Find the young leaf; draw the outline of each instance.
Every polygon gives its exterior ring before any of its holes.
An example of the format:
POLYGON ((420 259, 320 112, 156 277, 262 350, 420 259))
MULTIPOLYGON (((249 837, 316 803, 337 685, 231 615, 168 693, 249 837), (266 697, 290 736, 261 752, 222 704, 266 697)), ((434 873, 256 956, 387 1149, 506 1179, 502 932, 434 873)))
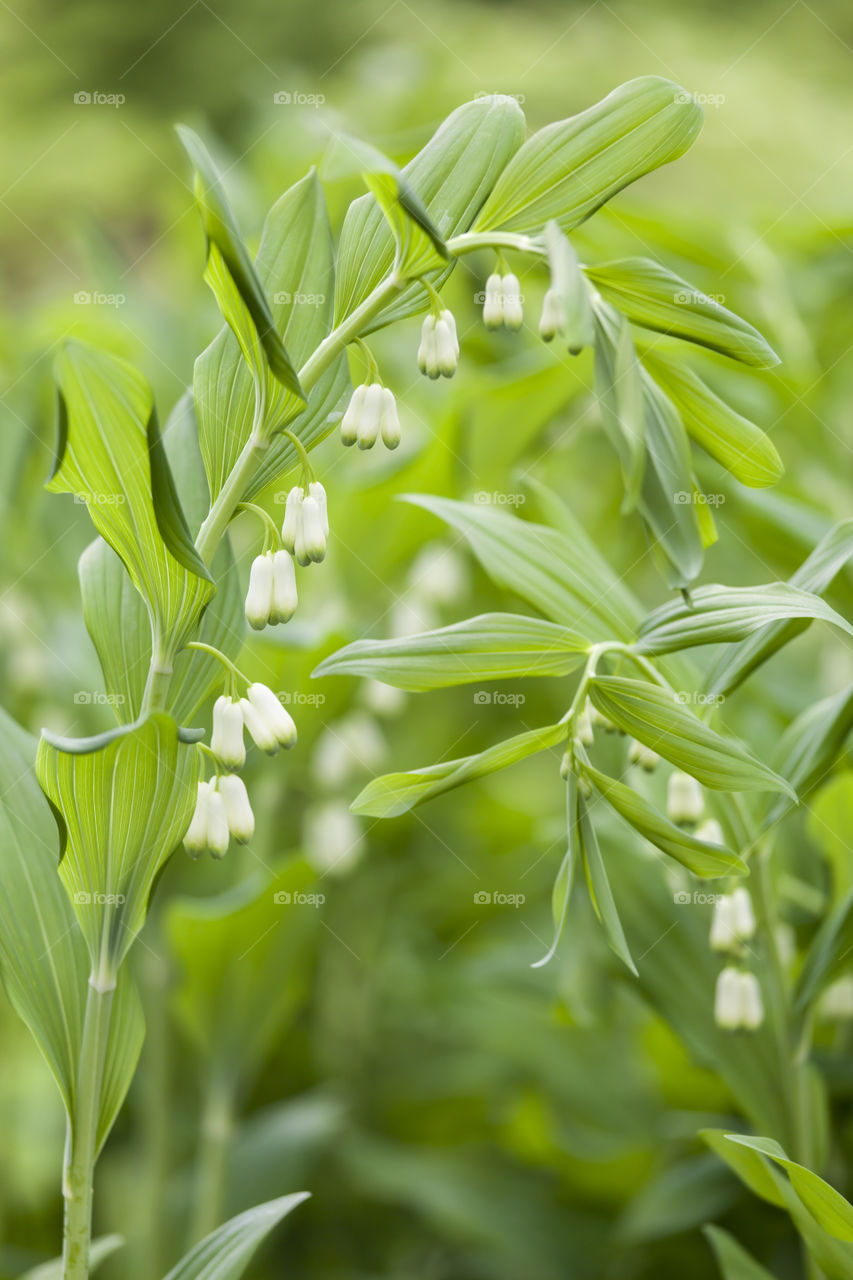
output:
POLYGON ((651 375, 675 406, 690 437, 746 486, 763 487, 775 484, 784 472, 782 460, 769 437, 753 423, 738 413, 714 392, 691 370, 682 364, 650 352, 643 355, 643 362, 651 375))
POLYGON ((300 1192, 259 1205, 231 1219, 197 1244, 167 1275, 163 1280, 240 1280, 260 1244, 278 1223, 309 1196, 309 1192, 300 1192))
POLYGON ((761 586, 738 588, 715 585, 702 586, 693 592, 689 603, 680 598, 674 598, 647 616, 639 628, 637 650, 641 653, 659 655, 697 645, 722 643, 741 640, 771 623, 796 619, 818 619, 828 622, 853 636, 853 627, 818 596, 785 583, 772 583, 761 586))
MULTIPOLYGON (((523 141, 524 115, 515 99, 498 95, 480 98, 458 108, 442 124, 424 148, 401 170, 406 182, 417 193, 433 225, 444 240, 467 231, 506 163, 523 141)), ((368 195, 355 200, 347 211, 339 243, 335 323, 340 323, 358 307, 392 269, 395 253, 394 240, 376 200, 368 195)), ((421 285, 413 284, 368 324, 365 333, 426 308, 428 297, 421 285)))
MULTIPOLYGON (((780 739, 771 761, 778 773, 787 778, 800 797, 805 797, 812 787, 824 778, 838 757, 853 726, 853 684, 839 693, 807 707, 789 726, 780 739)), ((765 828, 775 824, 790 806, 786 797, 780 797, 771 803, 763 821, 765 828)))
POLYGON ((188 535, 173 486, 163 481, 167 463, 162 454, 154 466, 160 476, 156 496, 153 487, 149 432, 152 410, 151 392, 141 374, 124 361, 76 341, 68 344, 57 359, 56 373, 60 391, 61 429, 54 469, 47 486, 52 492, 71 492, 87 503, 94 526, 120 557, 150 610, 157 643, 165 661, 178 649, 213 592, 213 584, 188 535), (179 561, 173 551, 182 539, 184 547, 179 561), (162 533, 167 528, 171 547, 162 533))
POLYGON ((565 725, 557 724, 529 731, 493 746, 478 754, 404 773, 391 774, 375 779, 362 790, 351 806, 353 812, 381 818, 395 817, 426 801, 466 783, 500 770, 528 756, 552 747, 563 741, 566 735, 565 725))
MULTIPOLYGON (((333 244, 324 195, 316 175, 313 171, 278 198, 266 217, 254 269, 261 285, 270 295, 272 320, 298 363, 304 363, 331 329, 334 285, 333 244)), ((241 450, 260 423, 256 423, 256 381, 231 330, 226 326, 195 362, 194 391, 200 442, 212 500, 216 499, 241 450)), ((349 382, 345 357, 341 357, 322 375, 309 393, 307 407, 302 398, 262 369, 256 374, 263 391, 266 430, 272 433, 286 424, 308 446, 332 429, 327 419, 349 382)), ((287 438, 275 438, 267 446, 262 465, 266 474, 259 487, 287 468, 285 457, 295 453, 287 438)))
POLYGON ((280 337, 265 293, 240 234, 223 190, 220 176, 203 142, 192 130, 179 124, 176 131, 195 168, 195 192, 207 241, 208 257, 206 278, 227 322, 232 328, 250 366, 258 372, 262 368, 257 349, 259 344, 274 377, 295 396, 305 399, 298 377, 280 337))
POLYGON ((690 147, 700 131, 703 115, 701 107, 674 82, 655 76, 644 76, 621 85, 599 103, 574 117, 548 125, 528 139, 504 170, 474 224, 473 231, 537 232, 552 218, 566 231, 584 221, 621 189, 653 169, 678 158, 690 147))
POLYGON ((785 1199, 780 1189, 781 1179, 767 1164, 765 1160, 751 1148, 750 1144, 734 1145, 732 1139, 737 1136, 718 1129, 701 1129, 699 1135, 706 1143, 735 1173, 753 1194, 779 1208, 785 1208, 785 1199))
POLYGON ((703 1232, 713 1249, 723 1280, 773 1280, 771 1273, 755 1261, 729 1233, 716 1226, 709 1225, 703 1228, 703 1232))
POLYGON ((558 871, 552 893, 552 910, 554 925, 554 933, 551 945, 543 957, 532 964, 531 968, 539 968, 548 964, 555 954, 564 930, 574 878, 579 844, 578 829, 578 806, 579 796, 577 778, 574 773, 570 773, 566 781, 567 849, 558 871))
POLYGON ((71 746, 43 733, 36 760, 37 776, 60 821, 63 850, 59 873, 73 905, 95 967, 105 954, 117 968, 144 922, 154 878, 186 832, 195 806, 199 752, 179 740, 177 728, 170 716, 158 713, 106 736, 79 742, 71 746))
POLYGON ((617 308, 635 325, 684 339, 719 352, 743 363, 758 368, 769 368, 779 363, 778 358, 757 330, 723 306, 653 260, 642 258, 628 258, 586 269, 587 276, 605 300, 617 308))
POLYGON ((777 1143, 764 1138, 730 1134, 727 1140, 758 1152, 772 1160, 786 1170, 796 1194, 821 1227, 836 1239, 848 1242, 853 1241, 853 1206, 837 1191, 816 1174, 802 1165, 789 1159, 777 1143))
POLYGON ((788 782, 764 765, 733 738, 719 735, 685 707, 675 694, 647 682, 623 677, 597 676, 590 682, 589 693, 594 706, 608 719, 634 738, 650 747, 677 767, 693 775, 706 787, 723 790, 778 790, 797 798, 788 782))
POLYGON ((575 668, 588 647, 587 642, 566 628, 553 623, 513 614, 494 613, 481 615, 437 630, 390 640, 360 640, 346 646, 322 662, 313 673, 315 677, 333 674, 372 676, 401 689, 419 691, 501 678, 563 675, 575 668))
POLYGON ((626 822, 663 852, 677 861, 697 876, 708 878, 737 874, 747 874, 747 868, 741 859, 725 847, 700 841, 671 822, 637 792, 618 781, 603 774, 586 762, 584 773, 608 803, 626 822))
POLYGON ((406 495, 404 499, 431 512, 461 533, 496 585, 515 593, 553 620, 594 641, 605 636, 632 639, 636 623, 635 606, 616 576, 599 555, 589 557, 587 540, 571 539, 551 529, 487 507, 428 495, 406 495))
POLYGON ((578 797, 578 826, 580 851, 591 899, 597 916, 603 927, 610 947, 636 977, 638 973, 627 944, 593 826, 590 820, 588 809, 583 797, 578 797))

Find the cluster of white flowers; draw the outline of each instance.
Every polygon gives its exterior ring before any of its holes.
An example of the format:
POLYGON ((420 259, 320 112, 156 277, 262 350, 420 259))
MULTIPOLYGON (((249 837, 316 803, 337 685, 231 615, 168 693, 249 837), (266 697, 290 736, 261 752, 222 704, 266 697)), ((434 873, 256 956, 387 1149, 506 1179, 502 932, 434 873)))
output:
POLYGON ((356 386, 341 423, 341 441, 348 447, 356 443, 361 450, 371 449, 380 436, 384 445, 393 450, 400 444, 401 430, 396 400, 392 391, 378 382, 356 386))
POLYGON ((628 757, 629 763, 640 766, 645 772, 653 772, 660 760, 660 756, 651 748, 636 740, 632 739, 630 744, 628 757))
POLYGON ((287 622, 295 613, 298 601, 294 561, 288 551, 280 550, 275 552, 268 551, 256 557, 251 566, 249 584, 245 602, 246 618, 253 629, 260 630, 267 626, 287 622))
POLYGON ((721 895, 716 901, 710 936, 710 944, 713 951, 738 952, 742 944, 750 940, 755 932, 756 926, 751 897, 748 890, 739 886, 731 895, 721 895))
POLYGON ((762 1025, 764 1014, 760 985, 755 974, 728 965, 718 976, 715 992, 714 1015, 717 1025, 727 1030, 754 1030, 762 1025))
POLYGON ((502 275, 493 272, 488 278, 485 289, 483 311, 484 324, 489 329, 494 330, 504 327, 512 331, 518 331, 523 323, 523 307, 519 280, 515 274, 509 273, 502 275))
MULTIPOLYGON (((240 769, 246 761, 244 727, 259 748, 269 754, 275 754, 281 746, 292 748, 297 741, 297 730, 292 718, 271 689, 258 682, 248 685, 246 698, 235 699, 223 694, 214 703, 211 752, 224 770, 240 769)), ((254 831, 254 818, 244 782, 233 773, 225 771, 209 781, 199 782, 195 811, 184 841, 185 848, 192 857, 198 857, 207 850, 218 859, 226 854, 231 836, 241 844, 250 840, 254 831)))
POLYGON ((316 481, 308 483, 307 493, 302 485, 293 486, 287 496, 281 536, 284 549, 291 554, 299 565, 305 567, 311 562, 318 563, 325 558, 329 528, 326 493, 322 484, 316 481))
POLYGON ((667 788, 667 815, 671 821, 679 825, 694 825, 702 819, 705 809, 704 793, 699 782, 689 774, 676 770, 669 776, 667 788))
POLYGON ((455 320, 450 310, 442 309, 438 315, 431 311, 424 319, 420 344, 417 357, 420 371, 435 380, 440 376, 451 377, 457 369, 460 350, 457 335, 455 320))

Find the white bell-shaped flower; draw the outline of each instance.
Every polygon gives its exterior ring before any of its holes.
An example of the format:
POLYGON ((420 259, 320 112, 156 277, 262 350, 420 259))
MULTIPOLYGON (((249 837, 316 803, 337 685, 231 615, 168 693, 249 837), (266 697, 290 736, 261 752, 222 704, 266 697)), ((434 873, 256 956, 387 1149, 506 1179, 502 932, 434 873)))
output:
POLYGON ((736 946, 738 940, 735 925, 733 903, 731 895, 720 895, 715 904, 710 934, 710 945, 712 950, 723 952, 729 951, 736 946))
POLYGON ((344 445, 351 446, 355 444, 358 438, 364 410, 367 393, 369 389, 367 384, 361 384, 355 388, 341 422, 341 440, 344 445))
POLYGON ((693 833, 694 838, 705 843, 723 846, 725 845, 725 836, 721 825, 717 819, 710 818, 701 823, 696 828, 693 833))
POLYGON ((272 556, 273 572, 272 595, 272 605, 270 616, 270 623, 287 623, 295 612, 298 602, 295 567, 293 559, 287 551, 279 550, 272 556))
POLYGON ((731 897, 732 902, 733 926, 737 937, 742 941, 748 941, 755 935, 756 925, 750 892, 744 887, 737 887, 731 897))
POLYGON ((549 342, 565 331, 566 323, 565 309, 563 299, 559 292, 550 287, 545 293, 539 325, 539 333, 544 341, 549 342))
POLYGON ((366 450, 372 448, 379 436, 383 404, 383 393, 384 389, 381 383, 375 381, 367 387, 362 409, 357 426, 357 443, 360 450, 366 450))
POLYGON ((207 847, 213 857, 219 859, 226 855, 229 844, 229 827, 225 802, 222 795, 212 782, 209 786, 207 809, 207 847))
POLYGON ((240 705, 245 725, 257 746, 269 754, 275 754, 279 746, 292 747, 297 741, 297 731, 293 720, 273 691, 263 684, 255 682, 248 687, 246 699, 241 699, 240 705))
POLYGON ((454 317, 450 311, 445 309, 437 316, 431 312, 424 319, 420 346, 418 352, 418 362, 420 370, 432 379, 442 376, 450 377, 454 374, 458 365, 459 348, 454 317))
POLYGON ((316 496, 309 493, 302 502, 300 535, 296 545, 296 560, 303 565, 310 562, 319 563, 325 558, 327 543, 327 526, 324 505, 316 496))
POLYGON ((380 417, 380 430, 383 443, 387 448, 392 450, 397 448, 401 439, 401 429, 396 399, 392 391, 387 387, 382 390, 382 403, 380 417))
POLYGON ((302 486, 292 486, 288 493, 285 506, 285 513, 281 533, 283 547, 292 554, 295 554, 297 540, 301 530, 301 510, 305 495, 302 486))
POLYGON ((504 321, 502 278, 498 273, 492 273, 487 279, 484 293, 483 314, 483 320, 487 329, 494 330, 501 328, 504 321))
POLYGON ((317 806, 313 806, 306 811, 303 830, 303 846, 307 859, 315 869, 323 874, 343 874, 355 865, 363 852, 365 841, 362 824, 345 803, 336 800, 317 806))
POLYGON ((594 741, 594 734, 590 711, 590 706, 588 702, 579 714, 575 723, 575 735, 583 746, 591 746, 594 741))
POLYGON ((653 749, 636 740, 632 740, 629 748, 628 763, 638 765, 646 772, 653 772, 661 758, 653 749))
POLYGON ((253 560, 250 571, 249 584, 245 602, 245 612, 247 620, 253 629, 260 630, 269 624, 272 605, 273 587, 273 557, 270 551, 258 556, 253 560))
POLYGON ((702 788, 698 781, 689 774, 677 770, 669 776, 667 790, 667 814, 671 821, 679 825, 698 823, 704 814, 705 803, 702 788))
POLYGON ((224 803, 228 828, 230 833, 238 843, 245 844, 253 837, 255 825, 254 816, 245 785, 240 777, 235 774, 227 774, 219 778, 216 788, 224 803))
POLYGON ((183 843, 187 853, 194 859, 201 857, 208 847, 208 823, 210 783, 199 780, 197 788, 197 799, 190 825, 184 837, 183 843))
POLYGON ((722 1028, 729 1030, 737 1029, 741 1024, 741 975, 739 970, 731 966, 726 966, 718 976, 715 989, 714 1012, 715 1023, 722 1028))
POLYGON ((506 328, 511 331, 518 331, 523 325, 523 302, 520 284, 517 276, 513 273, 507 273, 502 280, 503 308, 503 322, 506 328))
POLYGON ((239 702, 226 695, 222 695, 214 702, 212 721, 211 748, 212 752, 226 769, 239 769, 244 765, 246 756, 243 732, 243 720, 239 702))
POLYGON ((746 1030, 754 1030, 761 1026, 764 1019, 764 1010, 760 986, 756 975, 750 972, 740 973, 740 1025, 746 1030))

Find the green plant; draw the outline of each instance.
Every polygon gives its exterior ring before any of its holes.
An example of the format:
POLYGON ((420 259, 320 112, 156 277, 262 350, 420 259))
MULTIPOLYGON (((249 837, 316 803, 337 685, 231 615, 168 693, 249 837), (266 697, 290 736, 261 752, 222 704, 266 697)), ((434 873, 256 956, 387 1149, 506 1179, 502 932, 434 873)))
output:
MULTIPOLYGON (((329 531, 325 492, 308 455, 340 423, 344 444, 397 446, 401 437, 395 402, 364 339, 425 310, 418 364, 429 377, 451 376, 460 356, 455 323, 439 292, 460 257, 483 253, 493 265, 485 287, 485 320, 517 330, 523 313, 520 282, 509 262, 544 264, 550 275, 540 333, 575 353, 593 346, 603 422, 623 468, 627 512, 639 512, 667 580, 687 592, 715 529, 692 472, 690 437, 749 485, 773 483, 781 464, 767 437, 643 334, 670 333, 756 367, 773 365, 776 357, 753 327, 664 268, 642 258, 582 267, 568 235, 624 186, 687 150, 699 132, 702 109, 672 82, 649 76, 623 86, 590 110, 524 138, 524 117, 513 98, 483 98, 457 109, 403 171, 372 147, 344 138, 327 161, 329 174, 363 173, 369 191, 350 204, 335 248, 319 178, 312 172, 272 206, 254 261, 241 238, 212 160, 196 135, 180 130, 191 159, 207 248, 205 276, 227 323, 196 363, 193 387, 161 430, 149 385, 130 363, 80 342, 68 344, 58 359, 59 437, 49 488, 85 503, 99 537, 80 559, 83 612, 119 725, 95 737, 74 740, 43 732, 34 769, 61 833, 58 877, 50 816, 31 770, 32 744, 13 724, 4 737, 4 778, 20 782, 4 800, 6 886, 2 961, 6 987, 56 1075, 68 1118, 62 1275, 70 1280, 89 1274, 93 1169, 134 1074, 143 1035, 141 1008, 126 962, 163 866, 183 840, 189 853, 225 854, 230 838, 251 839, 252 812, 237 772, 244 758, 243 729, 269 754, 294 744, 296 728, 274 693, 238 669, 244 612, 253 628, 287 621, 296 607, 296 570, 322 560, 329 531), (252 566, 245 606, 227 534, 233 519, 259 520, 264 542, 252 566), (292 472, 282 530, 258 498, 292 472), (215 694, 212 737, 187 726, 215 694), (365 381, 352 392, 348 349, 366 366, 365 381)), ((521 756, 565 741, 570 849, 557 883, 557 934, 564 916, 577 847, 613 947, 632 964, 587 812, 589 787, 690 870, 712 876, 743 870, 738 854, 664 820, 650 804, 595 768, 586 751, 585 703, 712 787, 792 792, 790 782, 673 701, 683 670, 669 654, 708 638, 739 640, 756 623, 816 617, 847 625, 802 586, 695 596, 639 625, 639 611, 581 535, 509 527, 460 507, 452 517, 502 580, 554 619, 490 616, 399 646, 345 652, 325 668, 343 671, 380 661, 383 679, 413 688, 533 670, 557 676, 584 667, 574 698, 562 721, 474 758, 373 785, 359 803, 364 812, 391 813, 521 756), (697 636, 694 604, 707 622, 697 636), (635 674, 604 674, 613 663, 635 674)), ((257 1238, 299 1201, 290 1196, 209 1234, 169 1276, 237 1276, 257 1238)), ((753 839, 734 805, 727 816, 743 853, 753 839)), ((198 1213, 199 1232, 214 1225, 216 1194, 198 1213)))

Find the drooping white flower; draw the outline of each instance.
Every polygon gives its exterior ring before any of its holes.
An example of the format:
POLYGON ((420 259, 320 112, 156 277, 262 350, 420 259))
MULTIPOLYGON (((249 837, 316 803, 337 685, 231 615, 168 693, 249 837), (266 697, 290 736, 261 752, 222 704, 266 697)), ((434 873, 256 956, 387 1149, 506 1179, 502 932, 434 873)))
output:
POLYGON ((520 283, 517 276, 513 273, 507 273, 502 280, 503 308, 503 322, 506 328, 511 331, 518 331, 523 325, 523 307, 520 283))
POLYGON ((341 874, 349 870, 357 863, 364 849, 364 834, 362 825, 346 804, 340 801, 332 801, 318 806, 313 806, 306 811, 303 830, 303 847, 307 859, 316 870, 322 873, 341 874))
POLYGON ((545 293, 539 325, 539 333, 544 341, 549 342, 553 340, 555 336, 565 331, 566 323, 565 307, 563 299, 559 292, 553 288, 549 288, 545 293))
POLYGON ((383 398, 383 388, 380 383, 374 382, 367 387, 364 403, 357 429, 357 442, 359 449, 364 450, 372 448, 376 441, 380 432, 383 398))
POLYGON ((733 901, 731 895, 720 895, 715 904, 710 935, 710 945, 712 950, 723 952, 732 950, 736 945, 738 940, 735 924, 733 901))
POLYGON ((303 500, 300 513, 301 523, 295 546, 295 557, 298 563, 304 566, 311 562, 318 563, 324 559, 327 545, 328 525, 324 492, 322 497, 310 491, 315 485, 311 484, 308 494, 303 500))
POLYGON ((297 739, 296 727, 292 718, 271 689, 260 682, 249 685, 246 699, 241 699, 240 706, 245 725, 257 746, 269 754, 275 754, 280 746, 293 747, 297 739))
POLYGON ((296 611, 298 600, 295 567, 294 562, 289 552, 280 549, 273 556, 273 575, 271 608, 269 621, 274 624, 288 622, 296 611))
POLYGON ((397 448, 401 439, 401 430, 396 400, 392 391, 387 387, 382 390, 382 403, 380 417, 380 428, 382 440, 385 446, 392 450, 397 448))
POLYGON ((341 422, 341 439, 343 444, 348 447, 354 445, 358 439, 364 412, 365 402, 369 388, 367 384, 361 384, 355 388, 341 422))
POLYGON ((717 979, 715 991, 714 1012, 715 1023, 722 1028, 729 1030, 737 1029, 741 1024, 741 972, 734 967, 728 966, 722 970, 717 979))
POLYGON ((454 317, 450 311, 445 309, 437 316, 431 311, 424 319, 420 344, 418 352, 418 364, 421 371, 434 380, 440 376, 451 377, 455 372, 458 364, 459 348, 454 317))
POLYGON ((600 727, 606 732, 611 734, 616 732, 616 726, 608 719, 596 708, 592 704, 588 703, 591 724, 593 729, 600 727))
POLYGON ((567 749, 563 754, 560 765, 560 775, 563 780, 567 780, 572 772, 572 758, 570 753, 567 749))
POLYGON ((209 783, 207 810, 207 848, 213 857, 219 859, 225 856, 227 852, 230 838, 227 814, 224 798, 213 783, 209 783))
POLYGON ((226 695, 221 695, 216 700, 213 707, 211 745, 212 752, 226 769, 239 769, 244 765, 246 756, 243 732, 243 720, 239 702, 226 695))
POLYGON ((298 485, 292 487, 288 493, 285 506, 285 513, 281 533, 283 547, 292 554, 295 554, 296 544, 301 528, 301 510, 305 495, 303 487, 298 485))
POLYGON ((731 895, 734 931, 738 939, 745 942, 750 940, 755 935, 756 925, 750 893, 745 887, 737 887, 731 895))
POLYGON ((698 826, 693 833, 694 838, 708 844, 725 845, 725 837, 721 825, 717 819, 707 819, 698 826))
POLYGON ((760 986, 756 975, 750 972, 740 973, 740 1023, 743 1028, 749 1030, 754 1030, 761 1026, 764 1018, 764 1012, 760 986))
POLYGON ((224 803, 227 822, 230 833, 238 843, 245 844, 253 837, 255 824, 254 816, 245 785, 240 777, 235 774, 226 774, 218 779, 217 790, 224 803))
POLYGON ((273 556, 270 551, 258 556, 253 560, 250 571, 249 585, 245 601, 245 612, 247 620, 253 629, 261 630, 269 623, 272 604, 273 588, 273 556))
POLYGON ((653 772, 660 760, 660 756, 651 748, 636 740, 632 740, 629 749, 629 763, 639 765, 645 772, 653 772))
POLYGON ((704 812, 704 796, 700 783, 689 774, 677 770, 669 776, 667 791, 667 814, 671 821, 677 824, 693 824, 699 822, 704 812))
POLYGON ((208 847, 208 821, 209 799, 211 783, 199 780, 197 790, 197 799, 190 825, 184 837, 184 846, 189 856, 195 859, 201 857, 208 847))
POLYGON ((469 590, 469 574, 464 560, 454 548, 444 543, 437 541, 423 545, 412 564, 408 576, 409 592, 423 601, 443 605, 453 604, 469 590))
POLYGON ((589 746, 593 744, 594 740, 594 734, 589 705, 590 704, 586 704, 577 718, 575 725, 576 736, 583 746, 589 746))
POLYGON ((483 320, 487 329, 494 330, 499 329, 504 324, 503 290, 501 276, 497 273, 492 273, 487 279, 485 288, 483 310, 483 320))

